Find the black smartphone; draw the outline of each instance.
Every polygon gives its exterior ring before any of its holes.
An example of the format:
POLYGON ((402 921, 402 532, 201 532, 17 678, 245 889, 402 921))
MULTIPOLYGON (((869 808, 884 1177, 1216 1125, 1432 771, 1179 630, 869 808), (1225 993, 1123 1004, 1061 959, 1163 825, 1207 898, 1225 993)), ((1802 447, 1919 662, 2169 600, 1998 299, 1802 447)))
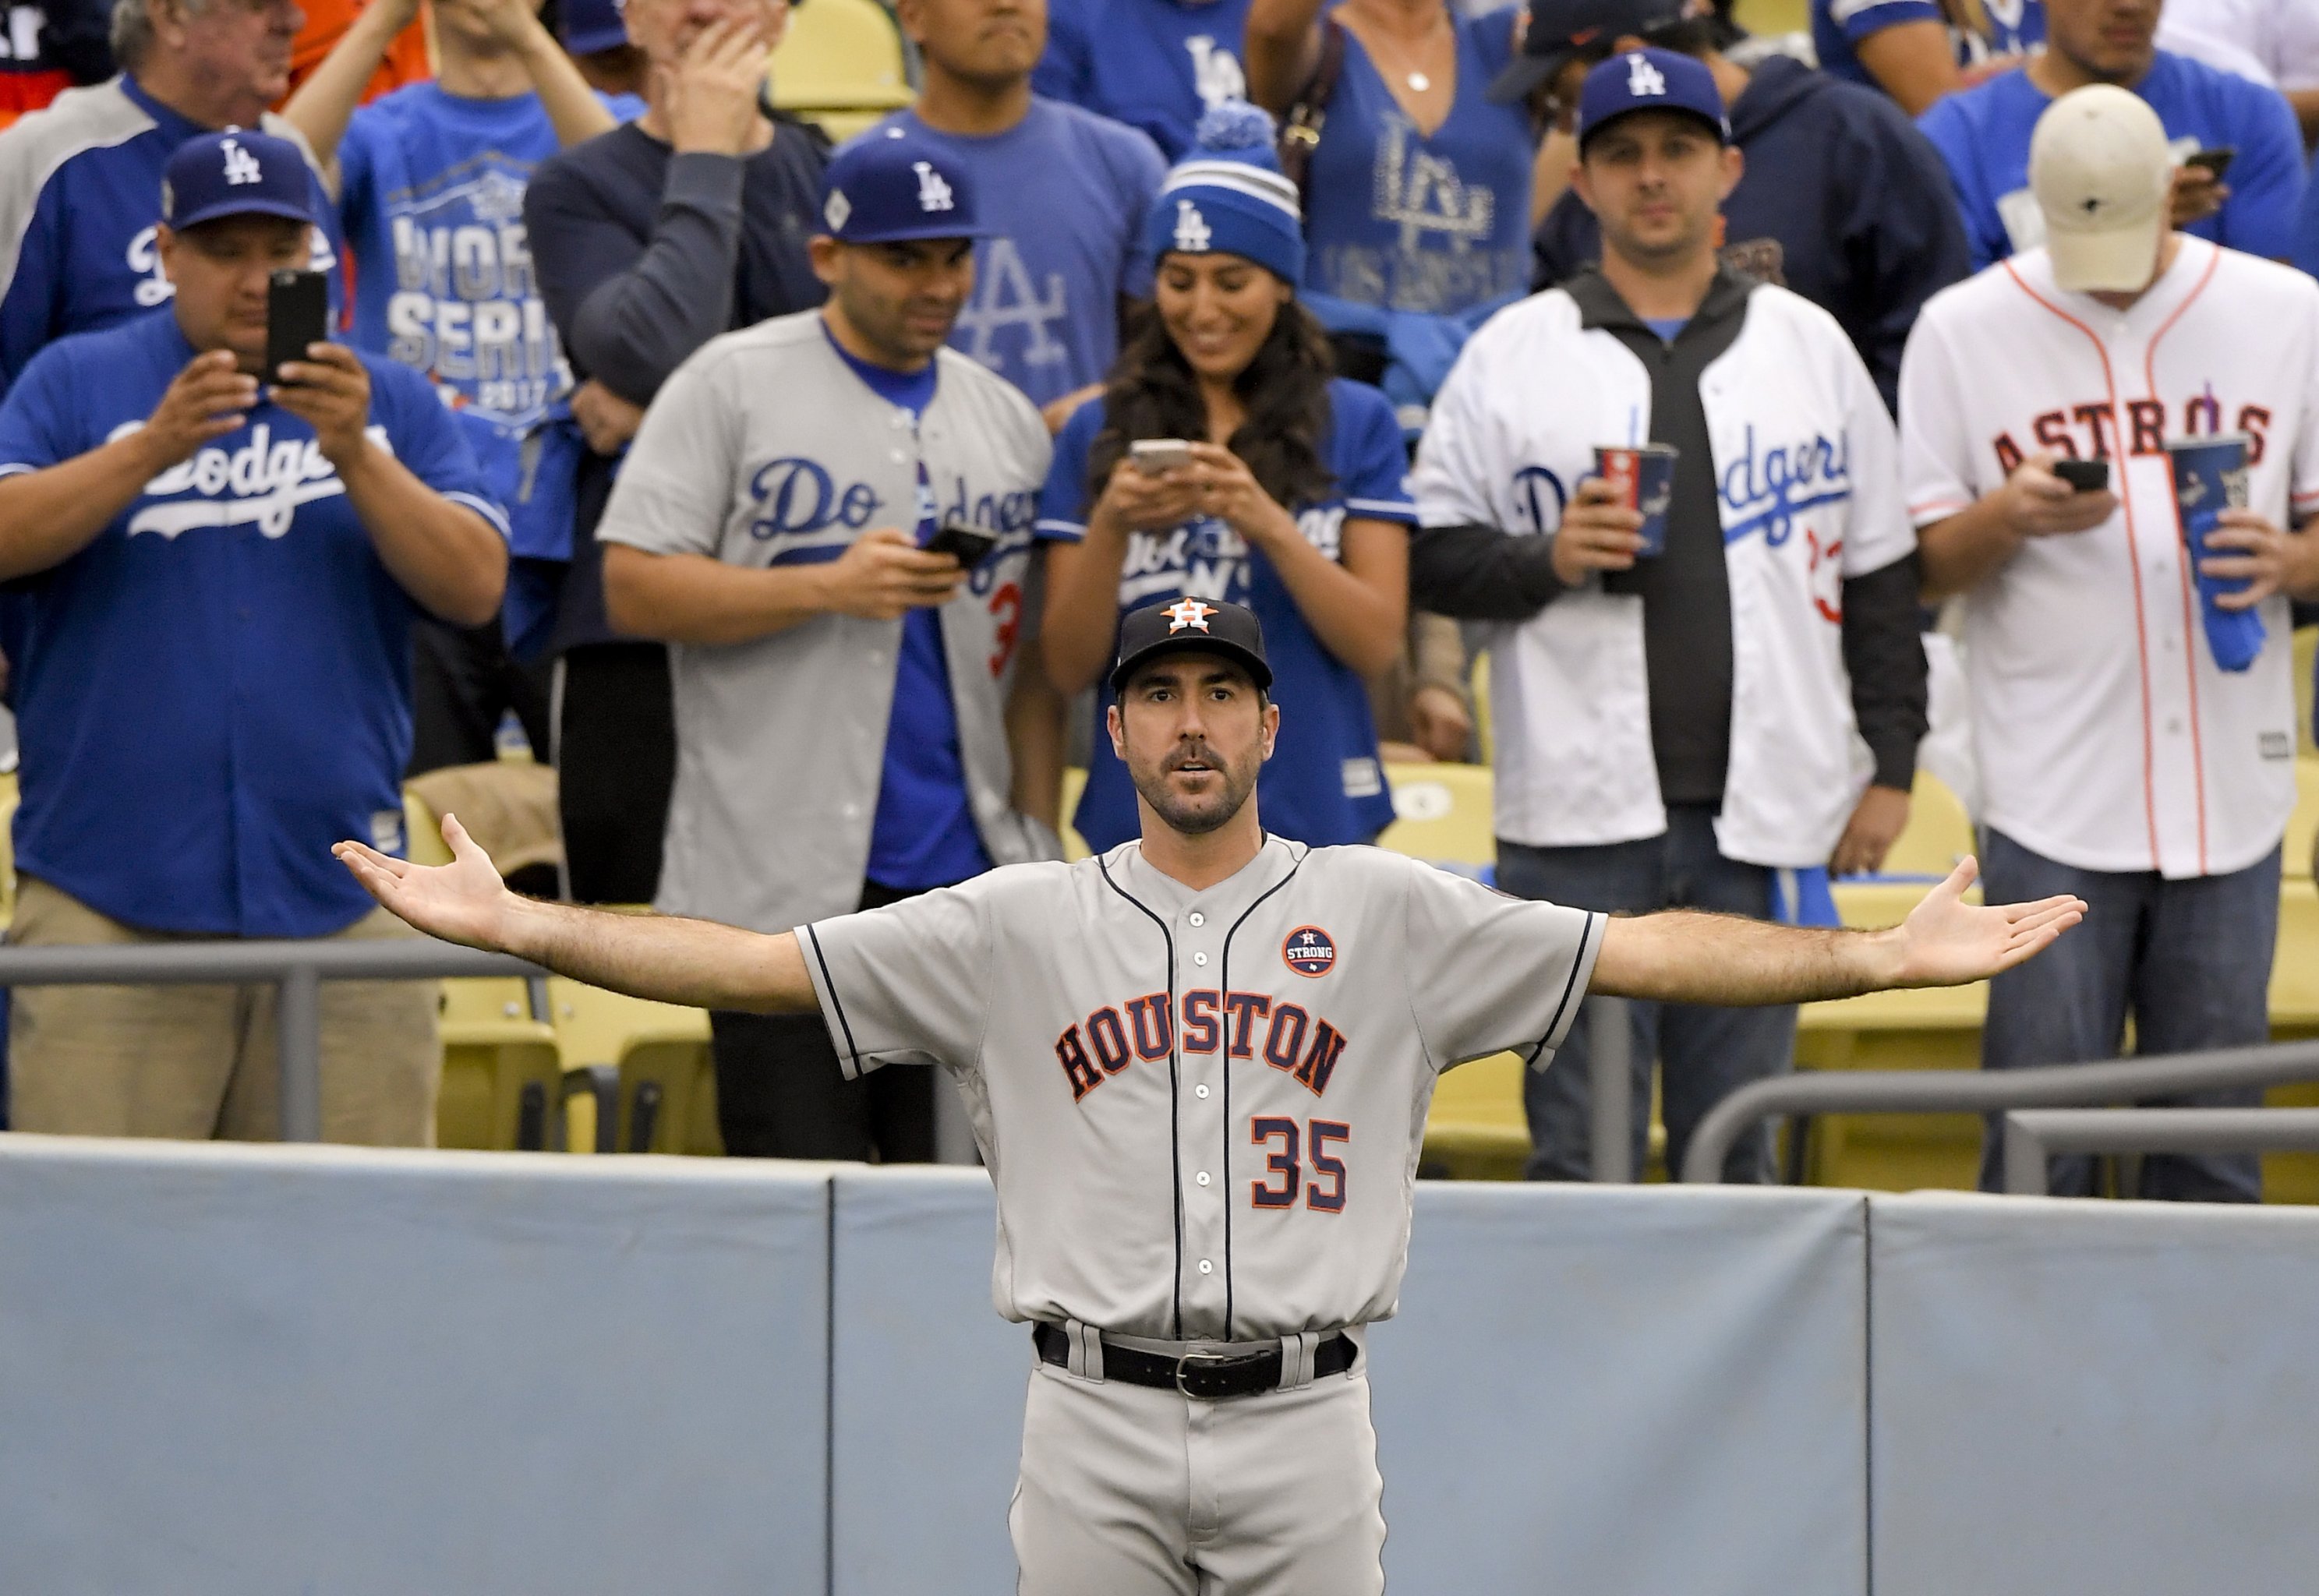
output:
POLYGON ((2210 173, 2216 182, 2220 182, 2231 165, 2236 154, 2235 147, 2216 147, 2197 150, 2184 158, 2183 165, 2199 167, 2210 173))
POLYGON ((284 382, 279 369, 284 362, 306 360, 308 345, 327 340, 329 311, 327 277, 323 272, 302 269, 281 269, 271 273, 268 288, 266 350, 265 359, 266 381, 275 384, 284 382))
POLYGON ((2055 461, 2053 469, 2054 474, 2068 483, 2078 492, 2097 491, 2107 489, 2109 480, 2109 463, 2106 458, 2088 459, 2065 458, 2055 461))
POLYGON ((960 523, 950 523, 943 526, 925 546, 927 552, 952 555, 962 567, 970 571, 987 558, 1000 540, 994 535, 960 523))

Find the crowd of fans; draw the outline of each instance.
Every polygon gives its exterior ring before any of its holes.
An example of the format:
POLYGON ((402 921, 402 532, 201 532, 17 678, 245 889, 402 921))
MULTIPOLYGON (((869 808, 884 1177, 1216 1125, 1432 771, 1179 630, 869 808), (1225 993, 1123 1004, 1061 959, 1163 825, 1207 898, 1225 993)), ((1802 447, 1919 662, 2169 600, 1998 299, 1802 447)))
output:
MULTIPOLYGON (((1986 1042, 1991 1066, 2107 1057, 2128 1021, 2179 1050, 2261 1034, 2262 980, 2168 981, 2206 949, 2267 971, 2280 872, 2287 600, 2318 593, 2319 287, 2254 257, 2319 272, 2319 6, 2293 0, 1812 1, 1809 35, 1750 37, 1719 0, 1563 0, 1474 13, 1447 0, 893 0, 916 99, 844 145, 773 105, 766 77, 791 0, 382 0, 302 10, 280 0, 53 0, 11 7, 0 75, 0 645, 21 740, 16 943, 395 933, 327 853, 340 835, 401 846, 402 779, 492 758, 510 717, 557 775, 565 894, 779 928, 1056 852, 1067 821, 1097 851, 1134 835, 1136 798, 1104 728, 1104 679, 1125 610, 1190 598, 1246 602, 1265 620, 1284 726, 1257 799, 1268 830, 1314 845, 1370 842, 1392 820, 1391 764, 1476 754, 1468 660, 1492 653, 1501 888, 1593 908, 1827 916, 1827 875, 1876 870, 1904 827, 1929 704, 1926 606, 1962 600, 1966 716, 2069 744, 2054 691, 2078 694, 2134 760, 2062 762, 2072 801, 2030 813, 2024 739, 1981 735, 1992 889, 2080 892, 2117 932, 1999 979, 1986 1042), (2125 372, 2082 394, 2037 340, 1969 339, 1971 296, 2000 275, 2128 324, 2217 249, 2242 273, 2229 372, 2125 438, 2125 372), (2116 578, 2269 621, 2255 669, 2223 666, 2193 627, 2188 699, 2247 744, 2195 745, 2195 856, 2163 838, 2147 636, 2078 624, 2087 584, 2116 578), (2197 571, 2066 551, 2132 546, 2131 462, 2165 437, 2252 431, 2251 494, 2197 571), (286 266, 327 273, 332 334, 279 374, 265 371, 270 277, 286 266), (1613 488, 1601 450, 1670 466, 1655 505, 1613 488), (2081 486, 2058 462, 2111 457, 2119 480, 2081 486), (2017 415, 1967 393, 1979 380, 2037 401, 2017 415), (2101 827, 2148 809, 2147 845, 2101 827)), ((271 1134, 272 1014, 262 992, 56 987, 15 995, 8 1105, 18 1130, 185 1136, 271 1134)), ((726 1144, 762 1156, 932 1157, 927 1071, 845 1082, 817 1023, 713 1016, 726 1144)), ((431 1135, 433 1016, 417 986, 331 984, 324 1000, 326 1135, 407 1144, 431 1135)), ((1795 1014, 1635 1011, 1638 1137, 1659 1061, 1672 1162, 1721 1095, 1791 1063, 1795 1014)), ((1585 1170, 1584 1025, 1526 1091, 1540 1178, 1585 1170)), ((2152 1162, 2161 1195, 2251 1196, 2248 1161, 2152 1162)), ((1769 1177, 1761 1139, 1733 1152, 1732 1178, 1769 1177)))

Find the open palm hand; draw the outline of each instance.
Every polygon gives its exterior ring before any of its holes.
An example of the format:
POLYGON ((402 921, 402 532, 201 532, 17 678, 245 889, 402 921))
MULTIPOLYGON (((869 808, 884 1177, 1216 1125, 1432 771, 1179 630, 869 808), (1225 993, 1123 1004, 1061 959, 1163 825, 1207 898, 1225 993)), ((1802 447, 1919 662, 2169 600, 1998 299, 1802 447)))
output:
POLYGON ((1953 986, 1984 979, 2033 958, 2083 918, 2088 906, 2076 897, 2060 896, 2024 904, 1971 906, 1963 897, 1979 876, 1977 861, 1968 856, 1912 910, 1899 928, 1899 969, 1892 985, 1906 987, 1953 986))
POLYGON ((419 930, 472 947, 500 950, 507 909, 515 901, 485 852, 475 843, 452 814, 442 816, 441 831, 455 857, 450 864, 429 868, 388 856, 357 841, 340 842, 331 851, 381 904, 419 930))

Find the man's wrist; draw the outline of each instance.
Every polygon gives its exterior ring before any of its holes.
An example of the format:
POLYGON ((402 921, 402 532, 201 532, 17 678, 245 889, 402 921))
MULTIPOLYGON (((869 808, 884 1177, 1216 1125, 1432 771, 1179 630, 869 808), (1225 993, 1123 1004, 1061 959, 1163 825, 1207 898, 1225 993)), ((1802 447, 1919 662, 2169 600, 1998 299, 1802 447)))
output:
POLYGON ((1910 985, 1905 928, 1897 926, 1875 931, 1855 933, 1848 939, 1855 952, 1855 961, 1863 978, 1863 992, 1886 989, 1910 985))

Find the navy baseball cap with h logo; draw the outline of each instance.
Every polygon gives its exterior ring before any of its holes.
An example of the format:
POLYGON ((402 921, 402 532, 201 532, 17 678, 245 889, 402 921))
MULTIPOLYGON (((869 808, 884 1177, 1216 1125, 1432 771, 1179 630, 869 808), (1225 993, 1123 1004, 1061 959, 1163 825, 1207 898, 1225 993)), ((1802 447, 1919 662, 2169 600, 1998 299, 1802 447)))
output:
POLYGON ((1636 112, 1658 111, 1689 114, 1707 123, 1722 143, 1728 144, 1733 137, 1723 101, 1709 67, 1694 58, 1656 47, 1648 47, 1610 57, 1587 73, 1579 98, 1576 139, 1582 149, 1594 134, 1620 117, 1636 112))
POLYGON ((230 129, 190 139, 173 153, 165 167, 161 194, 162 221, 177 231, 225 217, 246 214, 272 215, 316 225, 321 221, 315 213, 315 187, 302 149, 291 141, 264 132, 230 129))
POLYGON ((844 243, 861 244, 924 239, 979 239, 992 231, 979 221, 974 182, 966 166, 946 150, 898 125, 872 131, 839 149, 824 173, 820 216, 826 234, 844 243))
POLYGON ((1122 622, 1116 661, 1109 680, 1115 696, 1143 664, 1165 654, 1187 652, 1211 653, 1234 661, 1248 672, 1258 688, 1268 691, 1274 678, 1267 658, 1261 621, 1250 609, 1232 603, 1187 598, 1153 604, 1129 612, 1122 622))

